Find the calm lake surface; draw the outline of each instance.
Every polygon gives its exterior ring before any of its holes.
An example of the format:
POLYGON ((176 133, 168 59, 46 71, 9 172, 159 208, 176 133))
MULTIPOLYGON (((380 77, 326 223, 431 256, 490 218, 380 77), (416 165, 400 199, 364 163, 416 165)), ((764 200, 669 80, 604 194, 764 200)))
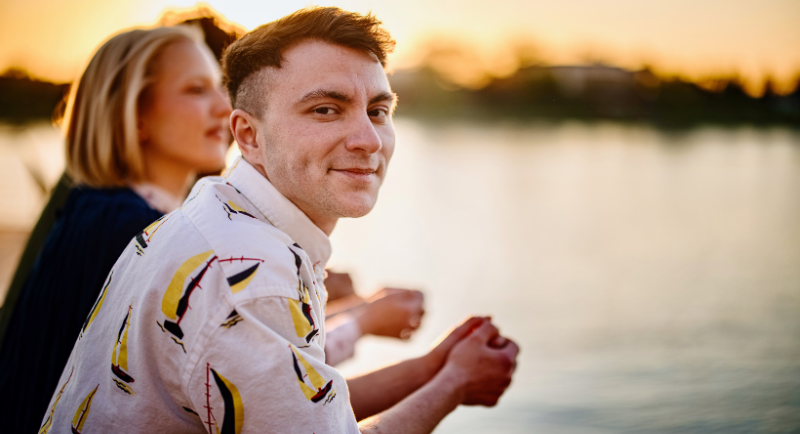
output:
MULTIPOLYGON (((366 294, 383 285, 420 288, 426 292, 426 313, 421 330, 408 342, 366 337, 359 344, 356 358, 339 366, 348 375, 423 353, 441 333, 470 314, 491 314, 503 333, 517 341, 522 349, 514 382, 496 408, 461 407, 439 426, 437 433, 800 433, 800 133, 785 130, 703 129, 672 135, 644 127, 598 124, 527 125, 454 123, 439 126, 398 118, 396 151, 376 209, 366 218, 341 221, 333 235, 333 268, 352 272, 360 293, 366 294)), ((23 133, 0 130, 0 194, 7 206, 0 210, 0 227, 30 228, 42 202, 31 172, 46 184, 55 182, 61 164, 58 135, 44 126, 23 133)))
POLYGON ((421 354, 441 332, 470 313, 491 314, 504 332, 522 346, 515 381, 495 409, 460 408, 439 426, 439 433, 800 433, 800 135, 783 130, 703 129, 671 136, 643 127, 568 124, 559 126, 482 125, 460 124, 437 126, 397 120, 397 149, 376 209, 366 218, 342 221, 334 233, 334 267, 354 272, 359 289, 368 292, 381 284, 414 287, 426 290, 426 315, 421 331, 405 344, 375 338, 362 340, 355 359, 340 367, 349 374, 397 360, 408 354, 421 354))

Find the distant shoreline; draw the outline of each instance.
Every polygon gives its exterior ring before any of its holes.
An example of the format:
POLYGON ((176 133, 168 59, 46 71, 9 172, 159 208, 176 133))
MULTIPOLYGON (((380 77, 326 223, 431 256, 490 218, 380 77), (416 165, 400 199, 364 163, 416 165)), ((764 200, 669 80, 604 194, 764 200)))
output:
MULTIPOLYGON (((646 125, 663 130, 681 130, 709 126, 729 127, 750 126, 757 128, 777 126, 800 130, 800 84, 788 95, 777 94, 768 82, 763 96, 751 97, 735 78, 720 78, 698 84, 677 78, 659 77, 649 70, 631 71, 607 65, 539 66, 521 68, 509 77, 493 78, 482 88, 472 89, 457 86, 429 67, 408 71, 399 71, 389 76, 392 87, 399 97, 397 115, 426 122, 445 122, 451 119, 492 122, 521 122, 538 121, 552 123, 575 121, 590 123, 609 122, 646 125)), ((11 69, 0 75, 0 123, 21 126, 58 119, 71 84, 59 84, 38 80, 17 69, 11 69)))

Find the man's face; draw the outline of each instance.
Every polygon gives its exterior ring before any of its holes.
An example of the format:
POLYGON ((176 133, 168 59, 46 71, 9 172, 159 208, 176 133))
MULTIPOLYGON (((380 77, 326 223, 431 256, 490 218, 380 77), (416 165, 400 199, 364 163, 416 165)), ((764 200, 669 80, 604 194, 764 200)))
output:
POLYGON ((257 123, 257 137, 262 165, 267 177, 276 188, 309 216, 313 222, 329 234, 339 217, 363 217, 373 208, 394 149, 395 137, 391 116, 395 99, 380 63, 364 52, 310 39, 286 50, 281 69, 269 68, 259 73, 267 75, 261 118, 257 123))

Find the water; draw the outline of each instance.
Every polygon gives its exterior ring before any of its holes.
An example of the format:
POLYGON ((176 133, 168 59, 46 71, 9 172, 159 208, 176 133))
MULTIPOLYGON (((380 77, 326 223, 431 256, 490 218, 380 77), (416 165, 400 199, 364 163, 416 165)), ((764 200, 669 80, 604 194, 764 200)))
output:
MULTIPOLYGON (((359 343, 356 358, 340 366, 348 375, 423 353, 438 335, 470 313, 492 314, 500 329, 523 347, 514 382, 496 408, 460 408, 444 420, 437 433, 800 433, 800 134, 784 130, 706 129, 671 135, 647 128, 615 125, 479 125, 471 124, 427 125, 401 118, 397 123, 398 146, 376 209, 366 218, 341 221, 333 235, 334 267, 352 272, 362 294, 383 285, 419 288, 426 291, 426 315, 421 329, 409 343, 367 337, 359 343)), ((60 170, 58 134, 42 126, 21 132, 0 129, 0 195, 8 205, 0 211, 0 227, 30 228, 41 204, 40 184, 54 183, 60 170)))
POLYGON ((502 330, 523 347, 514 383, 495 409, 460 408, 439 426, 439 433, 699 433, 800 432, 800 173, 800 135, 781 130, 707 129, 672 136, 642 127, 566 125, 559 126, 469 125, 427 126, 402 119, 397 122, 398 146, 377 208, 366 218, 341 221, 333 235, 335 267, 352 271, 363 293, 382 284, 425 289, 427 313, 422 330, 407 344, 367 338, 358 347, 357 358, 340 367, 349 374, 423 352, 439 333, 469 313, 492 314, 502 330))

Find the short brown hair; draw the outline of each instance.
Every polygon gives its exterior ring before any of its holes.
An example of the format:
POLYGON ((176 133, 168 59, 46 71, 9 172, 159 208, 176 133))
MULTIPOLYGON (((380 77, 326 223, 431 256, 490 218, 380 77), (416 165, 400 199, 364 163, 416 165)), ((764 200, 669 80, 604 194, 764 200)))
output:
POLYGON ((256 115, 254 89, 248 89, 260 84, 248 79, 255 73, 266 67, 280 68, 283 60, 282 54, 289 48, 302 40, 313 39, 363 51, 372 54, 385 68, 387 54, 394 49, 395 42, 377 19, 371 13, 366 15, 345 11, 335 7, 311 7, 300 10, 270 23, 260 26, 230 45, 223 56, 223 68, 224 80, 234 108, 240 108, 256 115))

